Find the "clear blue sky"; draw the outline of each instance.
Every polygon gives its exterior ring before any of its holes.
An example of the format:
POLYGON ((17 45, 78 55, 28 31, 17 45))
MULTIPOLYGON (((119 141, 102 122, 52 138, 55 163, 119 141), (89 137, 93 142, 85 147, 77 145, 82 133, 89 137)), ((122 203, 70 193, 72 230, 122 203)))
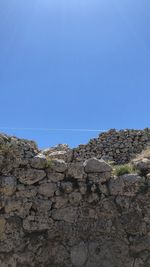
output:
MULTIPOLYGON (((141 0, 0 0, 0 127, 33 128, 72 128, 105 129, 115 128, 119 129, 126 128, 141 128, 150 127, 150 17, 150 0, 141 0)), ((67 143, 71 146, 86 142, 91 138, 97 136, 99 132, 51 132, 28 130, 16 130, 6 129, 5 133, 36 140, 40 147, 52 146, 58 143, 67 143)))

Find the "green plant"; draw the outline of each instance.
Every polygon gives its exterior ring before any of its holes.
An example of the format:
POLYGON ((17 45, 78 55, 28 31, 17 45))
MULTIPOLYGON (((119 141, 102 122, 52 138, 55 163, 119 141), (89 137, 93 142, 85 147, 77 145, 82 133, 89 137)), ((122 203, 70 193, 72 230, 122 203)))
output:
POLYGON ((123 165, 119 165, 113 166, 113 174, 116 176, 122 176, 120 175, 135 173, 136 171, 134 167, 130 164, 125 164, 123 165))

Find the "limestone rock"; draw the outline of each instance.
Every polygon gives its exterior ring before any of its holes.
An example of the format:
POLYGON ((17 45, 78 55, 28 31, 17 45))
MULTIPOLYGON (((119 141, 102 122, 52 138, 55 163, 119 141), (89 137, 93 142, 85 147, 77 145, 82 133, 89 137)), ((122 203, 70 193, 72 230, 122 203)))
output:
POLYGON ((92 159, 89 159, 84 162, 85 172, 88 173, 96 173, 111 172, 112 170, 111 166, 103 160, 101 160, 103 159, 99 160, 95 158, 90 158, 92 159))

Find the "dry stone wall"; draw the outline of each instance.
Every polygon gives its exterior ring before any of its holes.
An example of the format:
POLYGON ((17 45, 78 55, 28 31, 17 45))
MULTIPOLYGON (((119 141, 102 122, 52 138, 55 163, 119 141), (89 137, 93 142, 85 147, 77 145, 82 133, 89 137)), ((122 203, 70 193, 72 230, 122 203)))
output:
POLYGON ((0 139, 0 267, 117 267, 146 267, 150 266, 150 189, 148 180, 136 174, 124 175, 120 177, 112 177, 111 168, 104 160, 99 160, 95 158, 91 158, 83 162, 67 162, 61 159, 56 159, 50 160, 43 154, 39 151, 34 142, 30 142, 1 134, 0 139))
POLYGON ((117 164, 126 163, 128 162, 144 149, 148 146, 150 145, 150 129, 147 128, 143 130, 131 130, 133 129, 123 130, 118 131, 114 129, 113 129, 107 132, 101 133, 98 138, 92 139, 90 141, 87 145, 80 145, 75 149, 74 150, 74 156, 73 161, 83 161, 89 158, 94 157, 99 158, 104 157, 102 158, 107 159, 116 162, 117 164))

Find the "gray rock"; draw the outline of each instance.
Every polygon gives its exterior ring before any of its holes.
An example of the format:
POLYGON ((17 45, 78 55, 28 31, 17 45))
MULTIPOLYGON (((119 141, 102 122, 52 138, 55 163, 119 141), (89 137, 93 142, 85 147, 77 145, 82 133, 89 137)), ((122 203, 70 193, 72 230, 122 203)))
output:
POLYGON ((58 196, 54 198, 54 204, 55 202, 54 207, 56 209, 58 209, 66 207, 68 204, 68 198, 64 196, 58 196))
POLYGON ((65 208, 57 209, 52 211, 52 216, 53 220, 62 221, 70 223, 73 223, 77 221, 77 216, 78 208, 74 207, 69 207, 71 208, 66 207, 65 208))
POLYGON ((150 172, 150 159, 144 158, 143 158, 139 160, 133 160, 133 165, 134 165, 136 169, 140 171, 140 173, 142 173, 146 174, 150 172))
POLYGON ((140 190, 143 183, 142 177, 141 177, 136 174, 126 174, 114 179, 112 178, 109 183, 109 190, 111 195, 115 195, 130 196, 135 196, 140 190))
POLYGON ((45 171, 43 170, 29 169, 25 170, 27 169, 18 169, 16 174, 19 181, 24 184, 29 185, 31 185, 37 182, 43 180, 46 175, 45 171))
POLYGON ((46 230, 50 229, 52 226, 53 222, 49 217, 37 216, 29 216, 23 220, 23 226, 24 230, 28 231, 29 232, 39 231, 46 230))
POLYGON ((87 246, 84 242, 80 242, 82 243, 79 243, 79 245, 74 246, 71 251, 71 261, 73 265, 73 266, 77 267, 81 267, 84 266, 85 262, 86 263, 88 255, 88 251, 87 246))
POLYGON ((57 189, 56 184, 52 183, 44 183, 40 185, 38 191, 38 193, 42 195, 47 197, 51 197, 55 195, 54 194, 56 190, 57 189))
POLYGON ((0 241, 5 232, 6 222, 5 218, 1 216, 0 217, 0 241))
POLYGON ((21 199, 14 199, 8 198, 5 205, 5 212, 8 213, 13 212, 17 212, 15 211, 19 212, 22 206, 22 202, 21 199))
POLYGON ((56 183, 62 181, 64 178, 64 174, 62 173, 49 172, 47 173, 48 179, 48 181, 51 182, 55 182, 56 183))
POLYGON ((70 182, 63 182, 62 184, 61 182, 61 187, 63 191, 63 192, 68 194, 72 192, 73 190, 73 184, 70 182))
POLYGON ((2 176, 4 177, 0 177, 0 183, 1 187, 0 188, 0 192, 7 196, 10 196, 14 194, 16 190, 16 184, 17 186, 16 178, 12 176, 7 176, 9 177, 2 176))
POLYGON ((51 164, 51 168, 54 172, 63 173, 67 170, 67 165, 64 160, 58 159, 53 159, 51 164))
POLYGON ((84 162, 85 172, 88 173, 97 173, 110 172, 112 171, 112 167, 107 163, 103 160, 101 160, 103 159, 99 160, 95 158, 90 158, 92 159, 89 159, 84 162))
POLYGON ((74 206, 77 205, 79 205, 80 204, 82 199, 82 195, 78 192, 71 192, 73 193, 69 194, 69 203, 74 206))
POLYGON ((81 180, 85 180, 87 175, 86 174, 84 170, 84 167, 82 163, 69 163, 68 166, 67 176, 69 177, 73 177, 74 178, 83 181, 81 180))
POLYGON ((111 176, 111 172, 105 172, 101 173, 89 173, 88 176, 88 180, 97 184, 102 184, 100 183, 105 182, 109 180, 110 180, 111 176))
POLYGON ((42 169, 46 168, 47 164, 47 160, 45 155, 41 154, 39 154, 37 155, 30 160, 30 163, 31 167, 35 168, 36 169, 42 169))

